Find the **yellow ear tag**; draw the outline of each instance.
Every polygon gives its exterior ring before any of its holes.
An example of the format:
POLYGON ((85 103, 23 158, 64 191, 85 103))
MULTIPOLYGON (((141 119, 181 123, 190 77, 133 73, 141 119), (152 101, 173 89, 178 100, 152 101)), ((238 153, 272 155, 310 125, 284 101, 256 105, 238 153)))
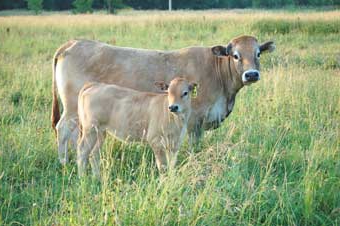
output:
POLYGON ((192 91, 192 98, 196 98, 197 96, 197 87, 196 85, 192 91))

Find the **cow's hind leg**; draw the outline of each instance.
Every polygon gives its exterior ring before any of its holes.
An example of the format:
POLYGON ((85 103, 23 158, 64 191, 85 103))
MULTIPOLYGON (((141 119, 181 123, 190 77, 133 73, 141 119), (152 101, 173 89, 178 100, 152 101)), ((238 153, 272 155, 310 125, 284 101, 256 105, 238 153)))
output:
POLYGON ((61 164, 65 164, 69 161, 68 154, 68 142, 74 130, 77 129, 77 117, 70 117, 65 114, 63 114, 61 118, 56 127, 57 133, 58 150, 58 154, 59 160, 61 164))
POLYGON ((75 150, 77 149, 77 144, 79 136, 79 126, 77 125, 73 130, 71 133, 71 137, 70 142, 71 148, 75 150))

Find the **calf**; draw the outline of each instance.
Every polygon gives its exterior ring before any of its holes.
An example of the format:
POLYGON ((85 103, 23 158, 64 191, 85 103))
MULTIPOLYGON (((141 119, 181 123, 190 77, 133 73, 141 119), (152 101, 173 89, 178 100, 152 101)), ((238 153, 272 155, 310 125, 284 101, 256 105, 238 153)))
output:
POLYGON ((78 146, 77 160, 79 175, 83 176, 89 157, 94 176, 100 178, 99 154, 99 150, 104 140, 106 131, 118 138, 125 141, 147 141, 150 145, 154 152, 158 169, 162 172, 167 168, 171 168, 175 165, 177 153, 186 131, 188 119, 191 113, 191 92, 197 84, 190 83, 183 78, 176 77, 168 85, 163 82, 157 82, 154 84, 163 90, 167 90, 167 93, 150 93, 137 91, 132 89, 126 88, 111 84, 95 83, 86 84, 79 93, 78 108, 79 120, 81 131, 81 135, 78 146))

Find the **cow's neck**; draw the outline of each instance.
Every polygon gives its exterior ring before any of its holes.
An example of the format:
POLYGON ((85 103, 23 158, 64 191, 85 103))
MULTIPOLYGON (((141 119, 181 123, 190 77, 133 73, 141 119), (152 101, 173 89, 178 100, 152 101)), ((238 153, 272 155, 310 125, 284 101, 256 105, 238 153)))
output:
POLYGON ((236 95, 238 92, 243 86, 243 85, 240 79, 242 75, 239 75, 237 71, 233 60, 232 57, 228 57, 224 60, 223 65, 224 63, 225 67, 221 67, 226 71, 221 72, 225 74, 226 80, 226 86, 227 86, 225 90, 230 95, 236 95))
POLYGON ((238 75, 232 57, 219 58, 215 57, 216 72, 216 76, 221 80, 220 87, 223 91, 223 95, 225 96, 227 103, 227 111, 228 111, 227 115, 230 113, 234 105, 236 95, 238 92, 243 86, 239 79, 242 75, 238 75))

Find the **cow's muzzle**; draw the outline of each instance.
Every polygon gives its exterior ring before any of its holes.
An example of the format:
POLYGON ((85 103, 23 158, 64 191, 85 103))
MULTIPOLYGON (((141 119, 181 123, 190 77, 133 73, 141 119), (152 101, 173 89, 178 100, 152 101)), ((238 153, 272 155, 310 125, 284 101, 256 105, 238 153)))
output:
POLYGON ((242 80, 245 85, 247 85, 258 81, 259 79, 260 81, 260 72, 257 70, 255 70, 251 69, 253 70, 248 70, 243 73, 242 76, 242 80))

